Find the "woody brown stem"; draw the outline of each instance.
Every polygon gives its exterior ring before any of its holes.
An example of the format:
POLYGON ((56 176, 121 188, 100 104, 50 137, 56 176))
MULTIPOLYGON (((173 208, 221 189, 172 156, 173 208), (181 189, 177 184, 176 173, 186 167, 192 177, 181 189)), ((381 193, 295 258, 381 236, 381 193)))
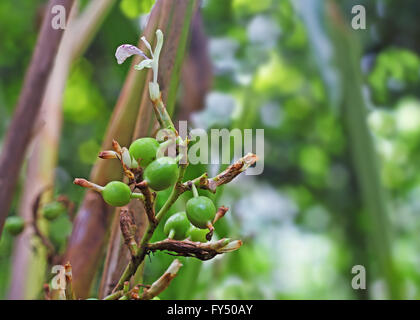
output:
POLYGON ((147 244, 146 248, 147 252, 164 251, 174 252, 174 255, 181 256, 190 257, 194 257, 203 261, 211 259, 215 257, 216 255, 236 250, 242 245, 242 240, 233 240, 225 238, 220 240, 212 242, 203 243, 197 242, 193 242, 189 240, 184 240, 182 241, 167 239, 158 242, 147 244))
POLYGON ((142 294, 139 298, 141 300, 149 300, 157 296, 167 288, 176 275, 182 265, 177 258, 171 264, 165 273, 148 288, 145 289, 142 294))
POLYGON ((65 271, 66 287, 65 292, 67 301, 68 300, 76 300, 75 294, 73 289, 72 276, 72 268, 69 262, 67 262, 64 267, 65 267, 65 271))
POLYGON ((75 184, 85 188, 91 189, 95 191, 100 193, 103 191, 104 187, 101 186, 91 182, 85 179, 81 178, 75 178, 73 182, 75 184))
POLYGON ((43 246, 46 248, 47 252, 47 261, 51 264, 53 260, 56 255, 56 251, 54 246, 49 239, 49 238, 44 235, 41 231, 38 225, 38 213, 40 208, 41 198, 44 191, 43 192, 42 190, 36 198, 34 203, 32 207, 32 226, 34 231, 34 235, 40 239, 43 246))
POLYGON ((206 240, 209 241, 211 240, 214 232, 214 227, 212 223, 210 222, 207 223, 207 229, 208 227, 209 231, 206 235, 206 240))
POLYGON ((122 235, 124 239, 124 241, 128 248, 132 257, 136 255, 138 248, 135 238, 136 230, 137 230, 137 226, 135 222, 134 217, 132 213, 127 207, 123 207, 120 211, 120 227, 122 235))
POLYGON ((50 297, 51 291, 50 293, 50 288, 49 284, 44 284, 43 287, 44 299, 47 300, 51 300, 51 295, 50 297))
POLYGON ((142 194, 144 195, 144 199, 143 202, 147 216, 149 220, 149 223, 155 225, 157 224, 157 221, 155 215, 154 201, 156 196, 156 194, 152 192, 148 186, 146 181, 142 181, 142 182, 135 185, 136 187, 140 189, 142 194))
POLYGON ((56 200, 64 205, 66 209, 67 214, 71 222, 73 222, 74 218, 74 213, 75 205, 67 196, 63 195, 59 195, 56 200))
POLYGON ((214 193, 216 192, 217 187, 228 183, 232 181, 233 179, 252 165, 255 164, 258 159, 256 155, 251 153, 249 153, 237 161, 231 165, 225 170, 216 176, 212 178, 208 178, 207 172, 204 174, 190 181, 185 182, 183 185, 186 190, 192 190, 192 186, 194 185, 199 188, 208 190, 214 193))
POLYGON ((155 297, 165 290, 169 285, 173 279, 176 275, 182 265, 178 259, 175 259, 168 268, 162 276, 151 285, 147 285, 139 284, 132 289, 128 291, 127 280, 124 284, 123 289, 117 291, 111 294, 104 298, 104 300, 125 300, 129 299, 140 300, 149 300, 155 297), (145 288, 144 289, 141 295, 139 293, 141 287, 145 288))
POLYGON ((224 207, 226 206, 222 206, 220 207, 219 207, 217 211, 214 219, 212 223, 213 225, 226 214, 229 209, 230 208, 224 207))

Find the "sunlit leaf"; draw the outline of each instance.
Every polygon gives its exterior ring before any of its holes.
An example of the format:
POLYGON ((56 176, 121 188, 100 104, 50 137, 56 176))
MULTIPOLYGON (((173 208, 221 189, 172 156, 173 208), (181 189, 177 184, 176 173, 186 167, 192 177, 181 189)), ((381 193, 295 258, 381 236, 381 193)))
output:
POLYGON ((120 8, 125 15, 129 18, 135 18, 141 15, 142 14, 146 14, 150 11, 152 7, 155 2, 155 0, 122 0, 120 4, 120 8))

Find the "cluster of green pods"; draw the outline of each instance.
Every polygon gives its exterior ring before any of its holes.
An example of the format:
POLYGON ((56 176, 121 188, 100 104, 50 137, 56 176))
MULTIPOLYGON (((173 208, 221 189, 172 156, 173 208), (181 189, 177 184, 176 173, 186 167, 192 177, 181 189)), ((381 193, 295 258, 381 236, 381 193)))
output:
MULTIPOLYGON (((155 191, 161 191, 166 189, 175 184, 179 173, 178 164, 174 158, 164 156, 157 158, 160 145, 156 139, 148 137, 135 140, 130 146, 128 150, 131 158, 135 160, 143 170, 143 178, 149 187, 155 191)), ((176 213, 168 219, 164 227, 164 231, 168 238, 178 240, 182 240, 188 238, 194 241, 206 242, 206 235, 216 214, 216 209, 212 201, 207 197, 198 195, 194 185, 194 197, 189 200, 186 204, 186 211, 176 213)), ((105 202, 112 206, 120 207, 128 204, 133 197, 132 192, 127 184, 119 181, 112 181, 105 186, 102 191, 102 195, 105 202)))
MULTIPOLYGON (((149 187, 156 191, 164 190, 171 186, 176 182, 178 175, 178 166, 175 159, 170 157, 165 157, 156 158, 160 145, 156 139, 148 137, 135 140, 129 147, 129 153, 132 159, 134 159, 144 171, 143 176, 149 187)), ((106 185, 102 191, 102 195, 105 202, 112 206, 120 207, 128 204, 133 197, 130 189, 125 183, 118 181, 112 181, 106 185)))

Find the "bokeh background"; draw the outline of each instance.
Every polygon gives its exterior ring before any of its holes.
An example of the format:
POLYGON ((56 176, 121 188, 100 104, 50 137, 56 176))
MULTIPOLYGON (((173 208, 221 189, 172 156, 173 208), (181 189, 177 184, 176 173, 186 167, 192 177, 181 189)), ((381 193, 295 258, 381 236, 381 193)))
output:
MULTIPOLYGON (((378 299, 396 298, 415 299, 420 298, 420 219, 420 172, 417 161, 420 157, 420 25, 418 21, 420 2, 413 0, 330 1, 312 0, 203 0, 200 13, 192 25, 191 43, 186 51, 174 111, 174 118, 188 120, 191 128, 265 129, 264 173, 257 176, 241 176, 216 194, 215 201, 231 209, 218 227, 218 237, 240 238, 245 242, 241 249, 206 262, 183 258, 184 266, 170 287, 161 295, 162 299, 378 299), (366 7, 366 30, 351 29, 352 7, 360 3, 366 7), (363 265, 366 269, 367 290, 352 290, 353 265, 363 265)), ((65 195, 78 206, 82 202, 84 190, 72 184, 74 177, 88 177, 104 139, 105 131, 131 63, 116 65, 114 50, 122 43, 136 44, 145 25, 153 0, 121 0, 114 3, 84 54, 75 60, 69 71, 62 102, 62 127, 59 137, 58 161, 54 169, 54 195, 65 195)), ((37 37, 45 1, 39 0, 0 1, 0 145, 8 129, 37 37)), ((16 239, 4 232, 0 240, 0 298, 8 299, 12 278, 16 239)), ((50 237, 58 249, 63 251, 71 229, 70 218, 63 216, 49 226, 50 237)), ((144 283, 153 282, 167 267, 173 258, 164 254, 156 254, 146 261, 144 283)), ((24 166, 9 215, 18 215, 26 176, 24 166)), ((101 266, 94 278, 91 295, 95 297, 100 281, 101 266)), ((193 167, 188 171, 191 177, 205 170, 213 172, 218 168, 193 167)), ((27 298, 42 298, 41 288, 34 288, 27 298)), ((80 10, 89 5, 89 1, 80 1, 80 10)), ((182 198, 173 210, 182 209, 182 198)))

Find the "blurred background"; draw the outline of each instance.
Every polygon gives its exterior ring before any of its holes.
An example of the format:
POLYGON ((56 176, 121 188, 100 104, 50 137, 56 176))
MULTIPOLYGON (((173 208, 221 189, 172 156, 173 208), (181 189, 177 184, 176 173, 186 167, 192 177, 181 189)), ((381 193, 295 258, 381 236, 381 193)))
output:
MULTIPOLYGON (((329 1, 315 0, 190 0, 200 8, 192 10, 189 28, 179 43, 185 42, 185 48, 177 51, 177 65, 169 76, 177 82, 168 94, 168 108, 176 120, 187 120, 190 128, 264 129, 264 172, 257 176, 242 175, 216 193, 214 201, 231 209, 217 226, 217 237, 241 238, 245 243, 239 250, 205 262, 182 258, 184 266, 169 288, 160 297, 165 299, 420 299, 420 242, 419 238, 420 172, 416 164, 420 156, 420 26, 418 22, 420 3, 414 0, 329 1), (352 268, 355 264, 366 267, 366 290, 352 290, 352 268), (352 7, 359 4, 366 8, 366 29, 352 30, 352 7)), ((129 93, 121 91, 133 73, 130 61, 118 66, 114 57, 115 49, 122 43, 136 44, 145 29, 154 0, 103 1, 99 16, 91 17, 90 38, 77 33, 82 42, 80 53, 71 53, 69 59, 61 46, 56 61, 65 70, 55 67, 47 92, 55 103, 44 102, 40 113, 41 125, 36 125, 8 215, 31 216, 30 209, 41 185, 49 186, 49 201, 63 195, 75 204, 74 214, 82 206, 85 190, 72 184, 74 177, 92 178, 99 169, 97 155, 110 136, 116 108, 129 108, 122 98, 128 95, 140 104, 143 80, 134 80, 129 93)), ((46 2, 42 0, 0 1, 0 147, 7 133, 36 41, 46 2)), ((16 238, 3 231, 0 240, 0 298, 42 298, 42 284, 52 276, 39 244, 26 232, 16 238)), ((72 231, 72 216, 63 215, 52 223, 41 222, 58 252, 65 254, 72 231)), ((96 296, 102 284, 107 246, 103 240, 94 269, 88 272, 89 285, 83 291, 85 296, 96 296)), ((151 283, 166 269, 173 257, 158 253, 146 260, 143 283, 151 283)), ((112 213, 101 226, 90 225, 92 235, 106 225, 103 238, 112 237, 112 213)), ((198 165, 190 167, 187 176, 192 178, 205 171, 214 172, 221 169, 198 165)), ((101 1, 79 0, 79 15, 101 1)), ((176 202, 172 212, 182 208, 189 194, 176 202)), ((160 191, 158 198, 158 207, 169 194, 160 191)), ((164 238, 161 229, 155 236, 155 241, 164 238)), ((166 41, 173 39, 168 30, 164 31, 166 41)))

